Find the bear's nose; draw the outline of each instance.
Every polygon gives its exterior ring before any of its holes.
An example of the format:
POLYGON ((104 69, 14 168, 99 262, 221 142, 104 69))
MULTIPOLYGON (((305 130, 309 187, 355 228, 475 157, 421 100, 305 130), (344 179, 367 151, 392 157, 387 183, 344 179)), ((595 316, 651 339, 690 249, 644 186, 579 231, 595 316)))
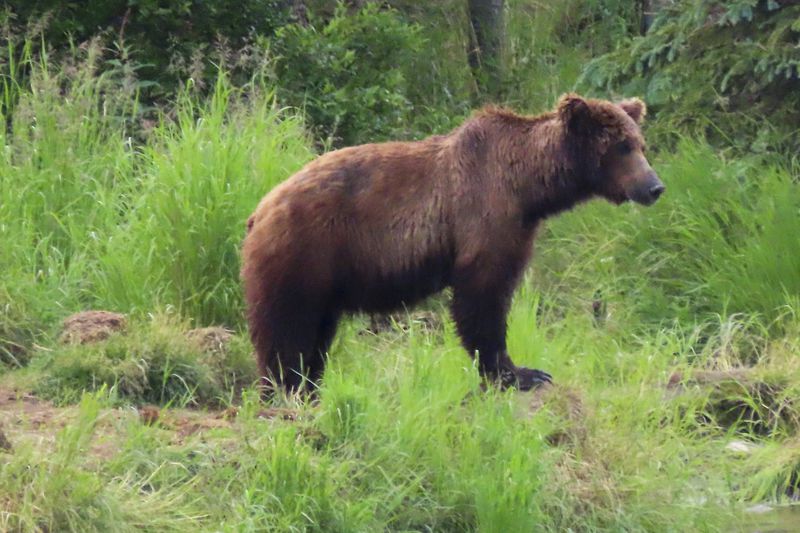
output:
POLYGON ((654 200, 659 198, 661 194, 665 191, 665 187, 663 184, 659 184, 654 186, 649 189, 649 192, 651 196, 654 200))

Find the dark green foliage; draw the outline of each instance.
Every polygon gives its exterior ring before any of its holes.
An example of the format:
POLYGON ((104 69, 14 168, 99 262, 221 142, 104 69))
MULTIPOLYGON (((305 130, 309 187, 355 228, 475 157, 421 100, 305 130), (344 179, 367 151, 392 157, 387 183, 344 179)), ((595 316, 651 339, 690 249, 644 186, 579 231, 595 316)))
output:
POLYGON ((212 66, 207 56, 215 45, 223 45, 238 49, 245 45, 253 35, 271 35, 277 27, 289 22, 289 2, 281 0, 112 0, 72 1, 49 0, 10 0, 7 5, 18 26, 31 25, 40 29, 46 42, 55 49, 64 48, 69 42, 82 43, 101 33, 110 33, 116 41, 130 49, 138 62, 144 66, 140 74, 143 79, 160 81, 166 91, 171 92, 172 86, 184 76, 200 74, 190 71, 192 59, 201 59, 200 64, 193 67, 207 73, 212 66))
POLYGON ((798 130, 800 126, 800 46, 800 6, 795 2, 740 0, 729 2, 714 0, 681 0, 662 10, 647 34, 621 43, 616 50, 591 62, 584 72, 583 81, 590 86, 614 93, 642 95, 658 117, 658 132, 669 134, 689 130, 738 147, 758 151, 778 149, 795 152, 800 145, 798 130))
POLYGON ((378 4, 368 3, 360 10, 350 13, 343 4, 337 7, 332 18, 326 20, 312 15, 308 25, 296 23, 285 26, 278 30, 271 48, 276 57, 276 71, 279 98, 294 106, 304 109, 310 121, 317 129, 318 136, 330 143, 344 145, 403 136, 406 121, 414 113, 409 88, 417 62, 413 60, 423 49, 424 43, 417 25, 407 22, 397 10, 381 8, 378 4))

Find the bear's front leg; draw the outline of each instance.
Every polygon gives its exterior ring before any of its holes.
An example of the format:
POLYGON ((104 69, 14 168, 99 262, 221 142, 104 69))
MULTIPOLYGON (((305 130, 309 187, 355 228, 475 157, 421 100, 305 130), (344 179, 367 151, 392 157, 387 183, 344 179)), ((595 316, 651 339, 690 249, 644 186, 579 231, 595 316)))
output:
POLYGON ((472 357, 477 353, 480 373, 485 377, 500 384, 502 388, 514 387, 524 391, 553 380, 549 373, 538 370, 515 366, 506 349, 506 319, 514 286, 514 277, 487 279, 486 274, 475 276, 468 270, 459 273, 456 277, 454 285, 454 295, 451 309, 458 332, 464 346, 472 357), (485 283, 478 283, 482 278, 485 283))

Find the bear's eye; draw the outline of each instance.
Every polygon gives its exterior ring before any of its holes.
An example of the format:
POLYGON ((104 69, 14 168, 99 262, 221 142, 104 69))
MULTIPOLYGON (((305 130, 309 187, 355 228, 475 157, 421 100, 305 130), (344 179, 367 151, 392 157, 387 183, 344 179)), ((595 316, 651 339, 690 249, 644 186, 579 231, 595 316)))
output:
POLYGON ((628 141, 624 141, 619 143, 615 146, 615 150, 617 154, 623 156, 628 154, 633 150, 631 145, 628 141))

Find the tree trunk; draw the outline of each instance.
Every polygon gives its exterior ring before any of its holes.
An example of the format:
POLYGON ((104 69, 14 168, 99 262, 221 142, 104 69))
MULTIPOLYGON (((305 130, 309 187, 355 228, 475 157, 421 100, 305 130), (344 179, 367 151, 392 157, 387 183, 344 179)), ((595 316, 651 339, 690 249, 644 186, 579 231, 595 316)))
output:
POLYGON ((290 0, 289 4, 291 13, 293 17, 297 23, 303 26, 308 26, 308 9, 306 5, 304 0, 290 0))
POLYGON ((505 40, 504 11, 504 0, 468 0, 469 14, 472 29, 468 54, 469 63, 483 97, 496 98, 501 94, 503 78, 503 56, 505 40))
POLYGON ((661 10, 670 5, 673 4, 673 0, 640 0, 641 10, 642 14, 641 21, 641 33, 643 34, 647 32, 652 25, 656 16, 661 10))

